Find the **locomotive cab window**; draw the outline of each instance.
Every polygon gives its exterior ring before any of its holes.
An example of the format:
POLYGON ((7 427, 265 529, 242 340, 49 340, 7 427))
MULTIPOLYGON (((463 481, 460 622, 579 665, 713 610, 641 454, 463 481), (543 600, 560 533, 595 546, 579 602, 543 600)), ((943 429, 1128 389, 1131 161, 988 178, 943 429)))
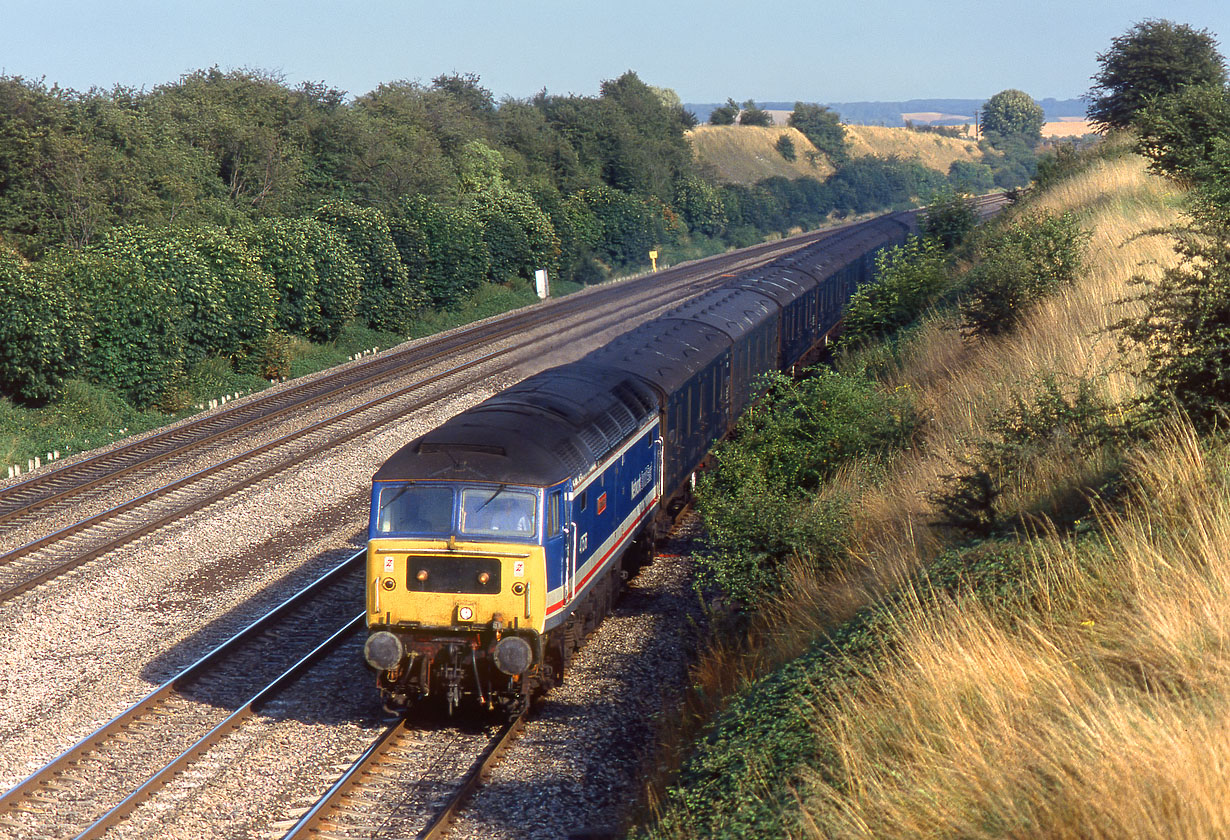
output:
POLYGON ((498 488, 464 488, 461 493, 461 534, 518 539, 532 538, 537 533, 537 495, 531 491, 515 490, 502 486, 498 488))
POLYGON ((449 486, 408 484, 393 484, 380 487, 374 524, 376 532, 380 534, 403 533, 448 535, 452 531, 453 489, 449 486))

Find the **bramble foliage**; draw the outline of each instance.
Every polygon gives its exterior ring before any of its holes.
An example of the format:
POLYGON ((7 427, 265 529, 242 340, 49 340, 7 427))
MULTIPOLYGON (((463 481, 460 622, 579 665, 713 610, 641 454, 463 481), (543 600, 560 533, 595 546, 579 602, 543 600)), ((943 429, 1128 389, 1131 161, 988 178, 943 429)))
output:
POLYGON ((840 115, 826 107, 812 103, 796 102, 793 110, 787 120, 788 125, 797 129, 823 154, 835 165, 839 165, 848 159, 844 126, 840 123, 840 115))
POLYGON ((1032 305, 1055 290, 1059 285, 1072 282, 1081 268, 1085 248, 1091 233, 1081 229, 1071 214, 1032 213, 1016 219, 982 240, 978 249, 979 261, 967 276, 967 286, 959 306, 965 329, 971 335, 995 335, 1011 329, 1032 305))
POLYGON ((1041 377, 1027 393, 1014 393, 1011 404, 997 412, 988 422, 988 437, 974 443, 970 454, 959 461, 962 471, 941 477, 944 486, 929 497, 938 514, 938 523, 984 537, 1007 525, 1020 522, 1025 515, 1044 514, 1053 523, 1067 525, 1088 512, 1087 496, 1093 488, 1082 484, 1061 488, 1064 492, 1036 500, 1037 509, 1006 510, 1002 499, 1010 489, 1019 494, 1029 486, 1031 468, 1043 458, 1058 459, 1074 465, 1101 451, 1113 450, 1127 438, 1118 410, 1098 390, 1094 383, 1081 377, 1067 383, 1054 375, 1041 377))
POLYGON ((745 605, 780 585, 783 562, 798 554, 818 566, 825 566, 841 553, 848 517, 842 498, 814 499, 815 494, 843 463, 901 445, 911 434, 915 421, 908 401, 899 395, 884 395, 870 380, 817 368, 810 377, 798 381, 777 373, 769 377, 770 390, 764 401, 740 421, 734 440, 720 445, 714 452, 715 467, 700 474, 697 495, 709 537, 708 551, 698 560, 697 577, 701 585, 719 588, 736 602, 745 605))
POLYGON ((1217 231, 1188 232, 1179 241, 1180 264, 1163 272, 1159 281, 1147 284, 1138 298, 1143 305, 1140 315, 1117 324, 1123 344, 1142 352, 1143 362, 1139 374, 1156 389, 1146 399, 1146 405, 1159 414, 1168 412, 1173 404, 1186 413, 1199 428, 1206 429, 1224 423, 1230 401, 1230 238, 1217 231))
POLYGON ((875 274, 872 281, 859 287, 850 300, 844 320, 843 345, 852 346, 892 334, 912 322, 938 297, 948 284, 944 254, 937 241, 931 238, 910 237, 904 245, 885 249, 876 255, 875 274))
POLYGON ((47 268, 57 273, 61 284, 80 295, 86 310, 91 334, 82 369, 88 379, 110 386, 139 409, 156 405, 169 395, 184 373, 184 341, 179 331, 182 309, 176 290, 166 278, 146 272, 133 242, 116 238, 79 254, 63 253, 48 261, 47 268))
POLYGON ((1007 89, 992 96, 982 107, 982 125, 984 131, 1006 137, 1018 137, 1028 142, 1037 142, 1041 137, 1041 129, 1045 120, 1043 108, 1026 93, 1016 89, 1007 89))
POLYGON ((391 235, 385 215, 372 208, 364 208, 349 202, 324 203, 315 213, 316 219, 334 229, 346 243, 361 271, 362 281, 358 313, 365 323, 374 329, 405 334, 415 314, 425 302, 421 287, 410 278, 391 235))
POLYGON ((967 196, 950 189, 940 189, 931 199, 927 208, 920 218, 920 230, 926 236, 935 240, 947 250, 951 250, 961 243, 972 232, 978 221, 976 212, 967 196))
POLYGON ((0 245, 0 391, 27 403, 42 403, 58 395, 84 354, 87 331, 77 297, 69 294, 57 275, 40 270, 0 245))
POLYGON ((1225 62, 1216 49, 1216 42, 1212 33, 1162 19, 1149 19, 1137 23, 1124 34, 1113 38, 1111 48, 1096 57, 1101 69, 1093 78, 1094 84, 1088 95, 1091 102, 1087 112, 1090 122, 1102 129, 1122 129, 1131 125, 1140 111, 1155 99, 1179 92, 1189 86, 1226 85, 1225 62))

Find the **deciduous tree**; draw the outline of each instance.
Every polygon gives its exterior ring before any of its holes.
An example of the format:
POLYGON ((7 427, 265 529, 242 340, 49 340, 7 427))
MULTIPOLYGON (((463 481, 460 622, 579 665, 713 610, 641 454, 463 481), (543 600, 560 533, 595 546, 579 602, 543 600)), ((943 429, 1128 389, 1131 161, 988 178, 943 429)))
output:
POLYGON ((1224 60, 1217 50, 1214 35, 1208 31, 1162 19, 1147 19, 1132 26, 1126 33, 1112 39, 1111 47, 1097 58, 1100 68, 1093 78, 1094 84, 1087 96, 1091 103, 1087 112, 1091 122, 1101 129, 1123 129, 1132 124, 1137 114, 1154 98, 1174 93, 1190 85, 1225 85, 1226 69, 1224 60))

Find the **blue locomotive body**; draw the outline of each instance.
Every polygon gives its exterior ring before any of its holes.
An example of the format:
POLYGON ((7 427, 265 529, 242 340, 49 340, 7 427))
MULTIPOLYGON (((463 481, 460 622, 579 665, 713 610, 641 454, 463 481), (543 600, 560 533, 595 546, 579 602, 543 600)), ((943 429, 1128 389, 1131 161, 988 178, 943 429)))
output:
POLYGON ((791 369, 815 356, 839 326, 842 308, 858 284, 870 280, 877 250, 903 241, 913 218, 900 215, 853 226, 762 268, 750 270, 613 340, 576 362, 543 371, 456 416, 398 451, 374 476, 368 567, 368 640, 364 653, 388 702, 403 706, 432 693, 444 693, 451 709, 467 695, 514 711, 561 678, 565 662, 607 611, 624 580, 651 557, 652 547, 689 496, 691 479, 715 441, 727 436, 756 393, 761 373, 791 369))

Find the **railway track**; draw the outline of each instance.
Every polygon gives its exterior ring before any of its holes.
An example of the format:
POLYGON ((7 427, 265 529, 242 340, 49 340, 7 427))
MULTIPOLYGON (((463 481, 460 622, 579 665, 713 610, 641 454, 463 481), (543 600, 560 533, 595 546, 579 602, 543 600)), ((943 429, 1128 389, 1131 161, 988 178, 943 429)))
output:
POLYGON ((283 840, 303 840, 310 837, 341 839, 380 836, 413 836, 419 840, 437 840, 444 837, 452 822, 524 727, 527 711, 483 740, 454 731, 449 739, 436 747, 426 762, 421 746, 416 743, 420 733, 401 720, 391 726, 348 768, 327 792, 283 835, 283 840), (459 776, 457 770, 459 759, 469 764, 459 776), (381 804, 377 809, 368 807, 373 800, 381 804))
MULTIPOLYGON (((372 431, 437 399, 429 387, 457 379, 453 391, 466 390, 466 377, 495 376, 522 362, 515 353, 542 344, 542 337, 519 339, 500 351, 479 354, 373 398, 186 474, 151 491, 85 515, 70 524, 12 548, 0 556, 0 602, 6 601, 223 499, 372 431)), ((439 343, 414 347, 221 413, 27 480, 0 493, 0 521, 11 534, 74 504, 84 494, 115 494, 119 482, 139 474, 170 472, 173 465, 199 457, 199 450, 241 439, 295 411, 422 372, 447 357, 455 357, 595 305, 593 295, 565 298, 555 306, 541 307, 447 336, 439 343)), ((725 273, 707 265, 684 270, 668 288, 662 289, 660 276, 651 276, 652 284, 603 290, 602 301, 618 300, 622 305, 613 311, 604 311, 551 337, 557 345, 569 334, 606 329, 629 318, 629 309, 644 317, 721 282, 725 273)), ((719 268, 742 269, 773 259, 781 249, 759 248, 750 256, 744 251, 737 262, 722 261, 719 268)), ((830 237, 842 238, 844 228, 792 240, 792 248, 830 237)))
POLYGON ((134 471, 150 467, 190 447, 197 447, 250 429, 326 397, 345 395, 440 361, 471 348, 499 340, 613 300, 621 300, 644 290, 655 292, 667 284, 691 285, 727 271, 743 270, 839 232, 846 228, 834 228, 764 244, 613 284, 504 315, 450 333, 427 343, 391 352, 271 394, 259 396, 121 446, 39 472, 0 490, 0 524, 10 528, 22 527, 34 512, 134 471))
POLYGON ((0 826, 15 837, 74 837, 80 840, 98 837, 121 822, 203 754, 258 713, 260 708, 309 671, 323 658, 365 631, 364 614, 353 615, 353 604, 362 601, 364 552, 358 552, 211 651, 0 797, 0 826))

